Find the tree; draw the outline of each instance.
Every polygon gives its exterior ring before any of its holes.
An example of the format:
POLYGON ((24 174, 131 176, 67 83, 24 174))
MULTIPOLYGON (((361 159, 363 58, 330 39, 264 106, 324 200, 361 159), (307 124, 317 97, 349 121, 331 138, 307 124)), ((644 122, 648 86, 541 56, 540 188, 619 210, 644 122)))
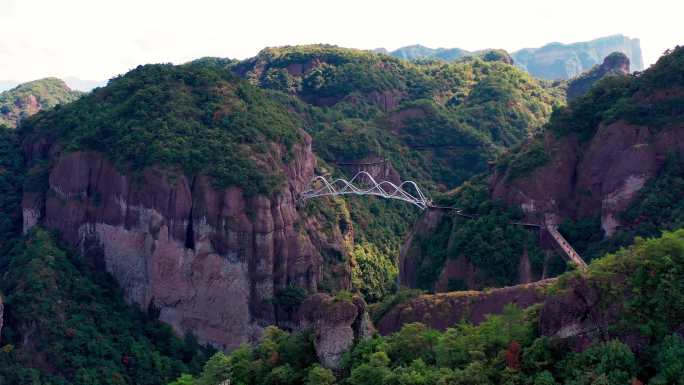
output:
POLYGON ((655 360, 655 365, 657 369, 657 374, 648 384, 661 385, 669 384, 684 385, 684 340, 680 334, 673 334, 666 337, 656 350, 657 352, 655 360))
POLYGON ((377 352, 370 356, 369 363, 365 363, 358 366, 352 370, 348 381, 350 385, 374 385, 383 384, 385 380, 391 373, 388 367, 390 360, 385 352, 377 352))
POLYGON ((309 370, 306 380, 305 385, 331 385, 335 384, 336 379, 334 375, 331 370, 324 368, 317 364, 314 364, 309 370))
POLYGON ((202 375, 197 383, 199 385, 216 385, 230 378, 232 373, 229 359, 223 352, 218 352, 209 359, 205 365, 202 375))

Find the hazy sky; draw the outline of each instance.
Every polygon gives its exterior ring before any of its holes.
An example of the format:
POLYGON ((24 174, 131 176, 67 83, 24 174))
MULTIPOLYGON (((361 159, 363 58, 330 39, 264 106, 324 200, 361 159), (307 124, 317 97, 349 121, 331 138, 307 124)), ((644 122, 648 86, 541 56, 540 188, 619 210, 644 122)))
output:
POLYGON ((526 47, 534 47, 555 41, 570 43, 619 33, 640 38, 646 66, 653 63, 664 50, 684 43, 684 28, 680 20, 684 12, 684 0, 619 1, 607 0, 497 0, 450 0, 391 1, 377 0, 302 0, 220 1, 198 0, 187 1, 123 0, 0 0, 0 80, 26 81, 48 76, 103 80, 143 63, 171 62, 179 63, 203 56, 242 58, 253 56, 263 47, 292 44, 325 43, 368 49, 379 47, 392 48, 418 43, 432 47, 458 47, 466 49, 501 48, 511 51, 526 47))

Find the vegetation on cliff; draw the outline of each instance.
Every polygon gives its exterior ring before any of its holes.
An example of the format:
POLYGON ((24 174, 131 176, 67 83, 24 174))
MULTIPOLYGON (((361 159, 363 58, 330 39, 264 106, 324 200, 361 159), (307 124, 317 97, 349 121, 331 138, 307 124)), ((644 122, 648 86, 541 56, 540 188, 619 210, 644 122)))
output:
MULTIPOLYGON (((468 59, 455 63, 428 61, 412 63, 369 52, 324 45, 266 48, 257 57, 232 65, 232 71, 261 87, 281 92, 281 101, 302 117, 313 140, 313 150, 326 164, 319 171, 337 175, 354 173, 344 164, 383 160, 405 180, 414 180, 431 193, 456 186, 476 174, 487 170, 487 162, 509 147, 518 144, 544 124, 555 106, 563 103, 563 96, 507 63, 493 57, 468 59), (285 94, 298 96, 296 100, 286 98, 285 94)), ((353 284, 372 302, 393 291, 399 245, 417 216, 415 209, 400 202, 388 202, 366 197, 345 200, 354 228, 356 263, 353 270, 353 284)))
POLYGON ((195 373, 205 361, 198 345, 191 337, 181 341, 168 326, 156 321, 154 315, 146 315, 124 303, 122 294, 111 276, 95 269, 95 262, 80 258, 60 248, 52 235, 41 229, 36 229, 25 240, 18 242, 12 250, 0 257, 0 288, 5 294, 6 316, 0 351, 0 381, 3 385, 36 384, 56 385, 71 384, 91 385, 96 384, 163 384, 183 373, 195 373))
POLYGON ((449 194, 441 197, 439 204, 461 209, 460 214, 451 211, 447 211, 434 233, 424 236, 420 236, 411 244, 417 250, 409 250, 413 254, 424 256, 417 269, 418 287, 431 292, 448 259, 464 258, 475 267, 477 274, 476 280, 481 287, 469 287, 467 282, 460 280, 449 283, 449 290, 477 289, 486 286, 506 286, 518 282, 519 264, 523 254, 527 253, 533 274, 540 275, 543 263, 543 255, 536 240, 535 232, 511 223, 521 220, 523 216, 522 211, 506 207, 503 203, 492 201, 489 197, 487 186, 483 178, 475 178, 449 194))
MULTIPOLYGON (((684 47, 677 47, 660 58, 657 63, 644 72, 632 75, 610 74, 595 82, 589 91, 569 102, 567 106, 556 109, 545 128, 559 137, 575 135, 581 143, 589 143, 601 126, 620 121, 647 127, 654 132, 684 122, 684 94, 681 90, 684 85, 684 47)), ((510 179, 530 175, 534 170, 546 164, 549 159, 549 149, 545 149, 540 136, 499 158, 497 166, 500 172, 508 171, 510 179)))
POLYGON ((263 88, 270 88, 296 95, 304 102, 295 107, 311 123, 308 130, 312 135, 317 153, 327 162, 360 160, 372 156, 389 159, 403 177, 454 187, 469 177, 486 169, 486 162, 506 147, 518 143, 545 123, 554 106, 562 104, 563 100, 527 74, 504 62, 472 59, 456 63, 433 62, 411 63, 371 52, 321 45, 266 48, 258 56, 235 65, 232 70, 263 88))
POLYGON ((240 186, 249 194, 274 192, 283 180, 278 168, 257 163, 287 162, 291 154, 292 146, 300 140, 298 129, 303 124, 268 92, 254 87, 215 66, 200 63, 181 66, 165 65, 152 65, 140 66, 127 74, 111 80, 107 87, 99 89, 71 104, 57 108, 28 120, 22 127, 22 134, 29 138, 44 136, 60 142, 66 151, 87 149, 103 152, 121 168, 137 170, 154 165, 180 169, 190 175, 206 173, 214 177, 219 187, 240 186), (279 151, 272 143, 282 146, 279 151))
POLYGON ((0 217, 0 255, 6 254, 11 248, 13 243, 18 235, 21 231, 21 199, 22 187, 24 176, 24 161, 21 153, 19 139, 14 130, 0 124, 0 213, 3 213, 0 217))
POLYGON ((601 124, 607 124, 620 120, 657 129, 663 126, 680 123, 684 117, 683 96, 680 89, 684 84, 684 47, 677 47, 663 56, 650 68, 639 75, 625 76, 610 76, 597 82, 587 94, 572 101, 566 109, 561 109, 551 118, 550 128, 561 135, 576 134, 584 141, 592 137, 601 124), (675 93, 661 101, 658 95, 667 95, 668 91, 675 93))
POLYGON ((52 108, 60 104, 65 104, 73 101, 79 98, 83 93, 71 90, 62 80, 55 78, 46 78, 22 84, 12 89, 0 93, 0 125, 4 124, 10 127, 14 128, 24 119, 40 111, 52 108))

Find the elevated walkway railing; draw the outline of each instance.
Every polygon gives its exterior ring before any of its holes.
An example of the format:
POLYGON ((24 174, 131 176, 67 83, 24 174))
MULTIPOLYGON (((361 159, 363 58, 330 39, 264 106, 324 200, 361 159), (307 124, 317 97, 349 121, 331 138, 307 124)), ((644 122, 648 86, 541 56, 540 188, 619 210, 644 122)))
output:
POLYGON ((584 261, 580 256, 561 234, 559 233, 555 224, 549 223, 547 222, 545 227, 546 229, 570 261, 576 264, 578 268, 582 269, 586 269, 587 265, 584 261))

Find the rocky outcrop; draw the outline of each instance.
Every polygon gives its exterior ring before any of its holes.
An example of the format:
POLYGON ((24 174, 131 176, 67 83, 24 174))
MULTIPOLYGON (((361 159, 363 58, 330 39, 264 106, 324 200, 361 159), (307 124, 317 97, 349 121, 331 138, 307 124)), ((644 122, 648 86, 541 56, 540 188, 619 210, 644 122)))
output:
MULTIPOLYGON (((336 166, 344 170, 346 174, 352 177, 360 172, 367 172, 376 182, 389 181, 399 185, 401 182, 401 178, 399 174, 393 166, 390 160, 385 158, 374 156, 373 156, 351 161, 339 161, 335 162, 336 166)), ((364 183, 370 183, 367 177, 362 176, 356 181, 364 183)))
POLYGON ((455 325, 463 319, 477 325, 484 320, 488 314, 500 314, 506 305, 514 304, 521 308, 525 308, 544 301, 546 297, 545 288, 555 281, 552 279, 542 281, 486 291, 463 291, 420 296, 394 307, 382 317, 376 326, 381 334, 386 335, 398 331, 405 323, 420 322, 432 328, 444 330, 455 325))
POLYGON ((360 297, 356 296, 351 300, 333 298, 326 294, 320 293, 308 298, 300 307, 298 311, 298 322, 301 328, 313 327, 315 334, 314 346, 319 360, 323 366, 333 369, 339 368, 343 354, 350 350, 354 342, 371 337, 374 332, 374 328, 366 310, 366 304, 360 297))
POLYGON ((607 301, 603 296, 603 291, 593 283, 583 278, 577 278, 568 283, 566 288, 557 294, 548 298, 541 309, 540 313, 539 328, 542 335, 566 341, 574 350, 582 350, 587 347, 598 337, 605 337, 609 332, 609 326, 614 323, 621 310, 622 301, 607 301))
POLYGON ((622 120, 606 125, 600 125, 592 139, 587 143, 581 143, 574 134, 559 138, 551 131, 544 136, 544 146, 551 159, 547 164, 532 171, 529 175, 511 180, 506 172, 496 172, 489 183, 494 198, 522 208, 531 222, 543 223, 546 214, 552 214, 560 218, 579 218, 600 214, 602 227, 608 237, 621 225, 618 214, 625 209, 648 180, 653 177, 664 163, 668 154, 675 151, 684 156, 684 126, 679 124, 656 130, 627 123, 622 120))
POLYGON ((567 97, 568 101, 583 95, 591 88, 594 83, 607 76, 612 75, 628 75, 630 72, 630 62, 628 57, 624 54, 620 52, 614 52, 606 57, 600 66, 596 66, 589 71, 574 79, 569 84, 567 90, 567 97))
MULTIPOLYGON (((350 223, 332 225, 332 231, 321 231, 322 223, 315 217, 301 215, 297 210, 297 195, 313 175, 315 159, 308 136, 303 133, 305 140, 293 147, 290 163, 281 166, 288 182, 272 196, 246 196, 239 187, 217 189, 209 177, 202 175, 190 177, 176 171, 155 167, 132 173, 122 172, 100 153, 89 151, 61 153, 59 146, 36 140, 26 143, 25 150, 30 165, 45 159, 51 163, 47 192, 25 192, 23 199, 24 223, 28 226, 38 223, 60 232, 64 240, 112 274, 122 287, 126 300, 159 314, 159 319, 169 324, 180 333, 193 332, 200 341, 228 350, 258 339, 264 326, 276 323, 277 310, 272 299, 279 289, 293 284, 314 293, 323 279, 333 289, 349 288, 349 268, 344 257, 351 240, 350 223)), ((285 150, 273 145, 271 151, 275 154, 285 150)))

